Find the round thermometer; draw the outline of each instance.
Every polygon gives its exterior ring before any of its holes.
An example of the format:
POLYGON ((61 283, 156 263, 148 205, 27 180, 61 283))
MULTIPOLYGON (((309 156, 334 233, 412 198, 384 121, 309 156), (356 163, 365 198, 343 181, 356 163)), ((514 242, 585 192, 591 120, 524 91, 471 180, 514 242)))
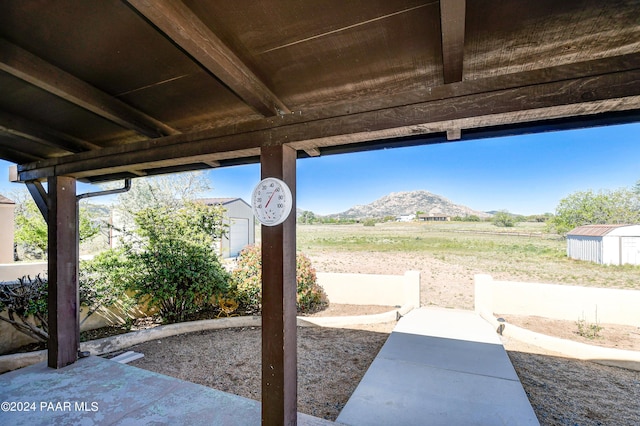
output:
POLYGON ((292 194, 287 184, 279 179, 270 177, 262 180, 258 184, 254 189, 252 195, 252 209, 258 221, 262 224, 268 226, 275 226, 284 222, 291 212, 293 205, 293 199, 292 194))

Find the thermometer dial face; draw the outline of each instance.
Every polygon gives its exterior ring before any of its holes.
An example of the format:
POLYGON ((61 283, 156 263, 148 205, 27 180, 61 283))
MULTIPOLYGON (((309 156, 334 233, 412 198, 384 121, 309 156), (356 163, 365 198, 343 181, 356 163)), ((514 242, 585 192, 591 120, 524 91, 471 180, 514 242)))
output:
POLYGON ((252 205, 253 211, 258 221, 262 224, 268 226, 275 226, 285 221, 289 215, 292 209, 293 203, 292 193, 286 183, 279 179, 275 178, 264 178, 254 189, 252 195, 252 205))

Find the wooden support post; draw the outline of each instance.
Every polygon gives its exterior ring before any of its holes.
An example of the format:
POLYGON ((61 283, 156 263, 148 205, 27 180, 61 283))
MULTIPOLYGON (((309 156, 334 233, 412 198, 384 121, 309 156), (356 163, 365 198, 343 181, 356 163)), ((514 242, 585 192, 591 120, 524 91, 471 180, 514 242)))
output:
POLYGON ((282 224, 271 227, 262 225, 262 425, 295 425, 297 421, 297 359, 296 336, 296 220, 296 151, 288 146, 276 145, 261 147, 261 178, 274 177, 281 179, 290 187, 293 197, 293 207, 290 215, 282 224))
POLYGON ((74 178, 53 176, 48 178, 49 207, 48 222, 49 239, 48 244, 48 314, 49 322, 48 365, 52 368, 61 368, 76 361, 79 347, 79 304, 78 281, 78 222, 76 200, 76 182, 74 178))

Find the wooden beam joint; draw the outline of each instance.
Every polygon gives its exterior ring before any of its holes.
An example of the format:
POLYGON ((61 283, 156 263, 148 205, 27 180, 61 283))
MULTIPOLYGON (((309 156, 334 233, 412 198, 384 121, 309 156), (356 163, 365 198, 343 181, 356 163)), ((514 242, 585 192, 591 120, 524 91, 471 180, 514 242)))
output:
POLYGON ((446 136, 448 141, 453 141, 460 140, 461 138, 461 129, 450 129, 446 131, 446 136))
POLYGON ((317 157, 321 155, 319 148, 307 148, 303 150, 311 157, 317 157))

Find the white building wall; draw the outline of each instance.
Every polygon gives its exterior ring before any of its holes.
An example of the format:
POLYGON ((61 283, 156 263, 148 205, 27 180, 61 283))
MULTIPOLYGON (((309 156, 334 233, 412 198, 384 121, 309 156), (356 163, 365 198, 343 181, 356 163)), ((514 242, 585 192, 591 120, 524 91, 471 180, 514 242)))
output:
POLYGON ((0 204, 0 264, 5 263, 10 263, 14 261, 14 214, 15 204, 0 204))
POLYGON ((640 237, 626 237, 622 236, 621 239, 621 263, 624 264, 640 265, 640 237))
POLYGON ((608 234, 608 235, 602 237, 602 243, 603 249, 602 262, 599 263, 609 265, 620 265, 621 257, 620 249, 620 245, 621 241, 619 236, 612 235, 608 234))
POLYGON ((255 226, 252 209, 249 205, 240 199, 222 205, 226 209, 225 218, 225 222, 228 226, 227 230, 228 235, 222 238, 220 242, 220 255, 223 257, 234 257, 238 255, 240 250, 244 247, 255 243, 255 226), (242 232, 242 235, 237 234, 242 232))
POLYGON ((640 225, 630 225, 615 229, 608 234, 607 237, 617 238, 617 255, 615 265, 626 264, 640 265, 640 225))

